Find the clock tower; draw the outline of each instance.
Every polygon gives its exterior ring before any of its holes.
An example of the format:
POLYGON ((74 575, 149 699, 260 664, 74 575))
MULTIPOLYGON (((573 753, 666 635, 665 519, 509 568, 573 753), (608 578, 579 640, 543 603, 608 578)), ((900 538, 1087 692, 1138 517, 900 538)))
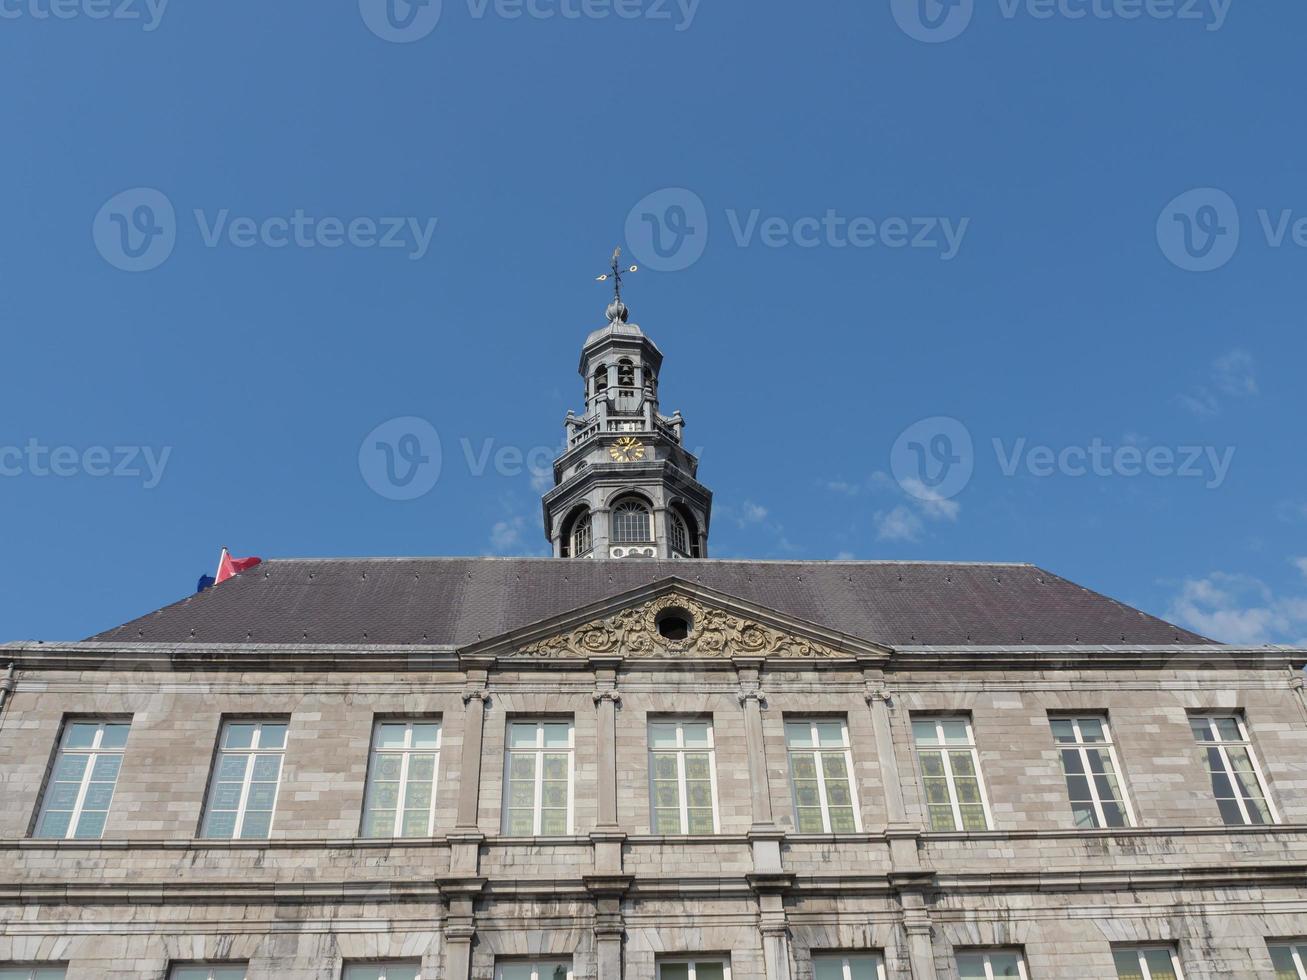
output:
POLYGON ((553 464, 555 487, 543 496, 544 526, 556 558, 642 558, 687 559, 706 557, 712 494, 696 480, 698 459, 682 446, 684 420, 679 412, 667 417, 659 412, 659 380, 663 356, 657 346, 632 322, 621 296, 620 250, 614 254, 612 275, 615 295, 607 310, 608 325, 589 334, 582 349, 579 370, 585 385, 585 409, 579 417, 569 410, 565 421, 566 449, 553 464))

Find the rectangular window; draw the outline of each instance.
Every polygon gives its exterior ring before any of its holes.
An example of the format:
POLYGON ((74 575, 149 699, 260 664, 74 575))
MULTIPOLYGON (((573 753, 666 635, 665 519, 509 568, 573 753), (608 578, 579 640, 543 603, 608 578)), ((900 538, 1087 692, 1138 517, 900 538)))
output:
POLYGON ((720 958, 710 958, 708 959, 680 959, 660 961, 657 966, 657 980, 730 980, 730 966, 728 961, 720 958))
POLYGON ((1307 942, 1298 942, 1294 943, 1269 943, 1269 950, 1275 973, 1275 980, 1307 980, 1307 942))
POLYGON ((201 963, 173 965, 168 974, 169 980, 247 980, 247 963, 201 963))
POLYGON ((66 722, 52 772, 44 794, 35 833, 38 838, 64 838, 97 839, 102 836, 121 764, 130 726, 130 722, 106 722, 88 720, 66 722))
POLYGON ((224 722, 220 736, 219 751, 215 761, 201 832, 201 837, 220 839, 266 839, 269 835, 276 803, 287 734, 287 721, 280 720, 224 722))
POLYGON ((1079 828, 1123 827, 1134 825, 1133 815, 1119 778, 1119 768, 1107 720, 1101 716, 1051 717, 1050 722, 1054 738, 1058 745, 1075 824, 1079 828))
POLYGON ((394 721, 378 721, 374 727, 364 806, 363 835, 374 838, 431 836, 434 832, 434 807, 442 726, 436 721, 394 721))
POLYGON ((712 724, 706 720, 666 720, 651 721, 649 725, 649 745, 653 808, 653 830, 659 834, 712 834, 717 832, 717 809, 712 724))
POLYGON ((407 961, 373 962, 358 964, 346 964, 342 980, 421 980, 421 969, 419 960, 407 961))
POLYGON ((1132 947, 1115 949, 1113 953, 1119 980, 1184 980, 1177 955, 1173 948, 1165 946, 1153 946, 1151 947, 1132 947))
POLYGON ((1018 951, 1010 950, 964 952, 957 955, 957 968, 961 980, 1028 980, 1023 955, 1018 951))
POLYGON ((852 764, 847 725, 843 719, 818 719, 786 720, 785 728, 797 829, 801 833, 856 833, 860 828, 851 776, 852 764))
POLYGON ((867 952, 840 954, 822 954, 813 956, 813 980, 887 980, 882 959, 878 954, 867 952))
POLYGON ((63 965, 34 964, 30 965, 0 964, 0 980, 64 980, 67 968, 63 965))
POLYGON ((505 770, 506 774, 503 829, 505 834, 515 836, 565 835, 571 833, 573 790, 573 725, 571 721, 513 721, 509 725, 505 770))
POLYGON ((1195 739, 1204 748, 1215 797, 1223 819, 1227 825, 1263 824, 1279 822, 1255 758, 1242 717, 1235 715, 1195 715, 1190 717, 1190 723, 1195 739))
POLYGON ((571 964, 565 961, 512 961, 496 964, 495 980, 574 980, 571 964))
POLYGON ((915 718, 912 723, 931 831, 982 831, 989 828, 990 821, 970 719, 962 716, 915 718))

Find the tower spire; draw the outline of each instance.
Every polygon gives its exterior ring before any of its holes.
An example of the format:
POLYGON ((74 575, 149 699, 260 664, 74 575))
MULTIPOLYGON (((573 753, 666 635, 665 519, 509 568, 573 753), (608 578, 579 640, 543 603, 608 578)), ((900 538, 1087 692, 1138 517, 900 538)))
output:
POLYGON ((613 295, 607 310, 608 325, 589 333, 582 347, 579 371, 584 382, 585 409, 580 416, 569 411, 565 420, 566 448, 553 464, 554 487, 543 495, 544 530, 557 558, 622 558, 692 559, 706 557, 712 493, 697 480, 698 458, 683 445, 684 419, 678 411, 667 417, 659 411, 659 377, 664 356, 653 341, 629 317, 621 292, 623 277, 638 270, 636 265, 623 266, 620 247, 612 252, 610 270, 596 281, 613 283, 613 295))
MULTIPOLYGON (((623 269, 620 262, 621 250, 620 246, 615 248, 611 261, 611 272, 597 277, 596 281, 605 282, 612 279, 614 287, 614 298, 607 308, 606 315, 610 323, 621 322, 626 323, 630 314, 621 297, 621 292, 623 269)), ((638 271, 638 265, 632 265, 624 271, 628 273, 634 273, 638 271)))

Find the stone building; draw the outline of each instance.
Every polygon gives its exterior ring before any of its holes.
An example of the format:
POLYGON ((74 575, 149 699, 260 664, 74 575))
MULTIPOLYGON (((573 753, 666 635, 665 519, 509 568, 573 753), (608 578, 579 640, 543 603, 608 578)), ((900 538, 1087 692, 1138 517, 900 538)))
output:
POLYGON ((711 498, 681 442, 683 419, 658 413, 659 351, 616 302, 581 354, 587 409, 566 421, 569 441, 543 508, 552 559, 271 560, 213 588, 82 642, 6 644, 0 661, 0 980, 413 980, 991 980, 995 978, 1307 978, 1307 711, 1300 678, 1307 651, 1221 646, 1029 565, 868 562, 765 562, 707 559, 711 498))

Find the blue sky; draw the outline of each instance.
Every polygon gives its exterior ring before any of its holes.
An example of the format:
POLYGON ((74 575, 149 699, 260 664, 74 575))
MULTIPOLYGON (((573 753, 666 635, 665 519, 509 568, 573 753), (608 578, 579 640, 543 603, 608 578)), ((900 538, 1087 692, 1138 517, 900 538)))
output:
POLYGON ((594 282, 618 242, 643 269, 626 286, 632 315, 664 349, 663 410, 682 410, 717 502, 711 544, 716 557, 1026 560, 1225 640, 1307 643, 1307 470, 1302 445, 1307 192, 1300 67, 1307 6, 1223 0, 975 0, 944 8, 934 0, 835 0, 815 8, 702 0, 448 0, 436 5, 59 0, 2 0, 1 5, 0 316, 6 338, 0 424, 0 638, 78 639, 187 594, 226 544, 239 556, 532 554, 543 550, 538 482, 514 454, 540 459, 558 446, 565 410, 580 407, 579 344, 603 319, 605 287, 594 282), (428 458, 424 495, 398 500, 360 449, 376 427, 401 418, 382 434, 428 458))

